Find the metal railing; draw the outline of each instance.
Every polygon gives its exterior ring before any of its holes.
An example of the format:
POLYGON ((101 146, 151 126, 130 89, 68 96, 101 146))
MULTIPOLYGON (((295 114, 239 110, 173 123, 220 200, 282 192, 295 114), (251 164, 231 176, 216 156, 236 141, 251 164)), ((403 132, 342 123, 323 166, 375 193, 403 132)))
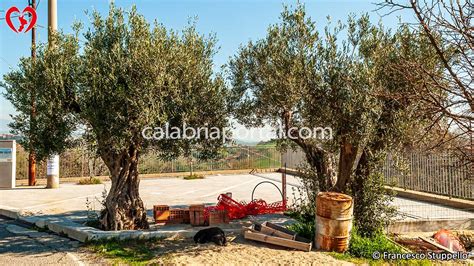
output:
MULTIPOLYGON (((412 153, 406 153, 396 158, 391 155, 387 156, 382 167, 382 171, 384 175, 385 183, 389 185, 412 190, 425 192, 453 197, 469 199, 474 199, 474 180, 473 165, 464 158, 456 156, 456 154, 434 154, 412 153)), ((301 150, 292 151, 290 150, 282 154, 282 162, 286 164, 288 168, 298 168, 301 164, 306 162, 304 154, 301 150)))
POLYGON ((402 188, 459 198, 474 199, 474 179, 472 165, 454 154, 433 154, 409 153, 404 155, 397 159, 390 155, 386 159, 382 168, 386 184, 402 188))
MULTIPOLYGON (((140 174, 152 174, 182 172, 196 171, 231 170, 262 168, 277 168, 281 166, 281 154, 275 147, 261 146, 239 146, 237 147, 228 147, 222 150, 216 158, 209 160, 199 160, 195 153, 189 158, 182 157, 172 160, 164 160, 160 159, 158 152, 153 150, 146 151, 140 156, 139 167, 140 174)), ((101 159, 88 153, 85 149, 76 148, 67 151, 60 155, 60 177, 79 177, 100 176, 109 175, 109 171, 101 159)), ((28 167, 28 153, 21 149, 17 150, 17 179, 27 179, 28 167)), ((37 164, 37 178, 46 178, 46 165, 44 161, 37 164)))
MULTIPOLYGON (((407 189, 466 199, 474 199, 474 178, 472 165, 452 154, 431 154, 409 153, 396 158, 390 155, 386 159, 382 168, 386 184, 407 189)), ((227 147, 220 152, 218 157, 211 160, 198 160, 195 155, 188 158, 182 157, 167 161, 161 159, 156 151, 150 150, 140 156, 139 170, 140 174, 150 174, 183 172, 196 171, 229 170, 264 168, 277 168, 286 162, 287 168, 296 168, 306 160, 302 151, 289 151, 282 153, 274 147, 262 146, 239 146, 237 147, 227 147)), ((61 177, 84 177, 109 175, 108 170, 100 158, 94 156, 82 149, 71 149, 61 155, 60 172, 61 177)), ((28 153, 18 148, 17 155, 17 179, 26 179, 28 171, 28 153)), ((37 178, 46 178, 46 166, 43 161, 37 164, 37 178)))

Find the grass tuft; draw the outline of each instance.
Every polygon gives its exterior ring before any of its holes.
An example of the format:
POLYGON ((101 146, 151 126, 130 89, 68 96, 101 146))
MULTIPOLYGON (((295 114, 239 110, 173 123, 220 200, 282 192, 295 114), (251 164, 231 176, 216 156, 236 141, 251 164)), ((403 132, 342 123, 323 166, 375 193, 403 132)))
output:
POLYGON ((120 264, 146 265, 152 260, 156 258, 153 248, 154 244, 162 240, 161 238, 142 240, 119 240, 115 239, 90 242, 87 247, 107 258, 114 260, 120 264))
POLYGON ((100 178, 94 177, 90 177, 88 178, 83 178, 79 180, 77 184, 80 185, 88 185, 97 184, 101 184, 103 183, 100 178))
POLYGON ((203 175, 191 174, 193 175, 184 176, 183 179, 186 180, 193 180, 200 179, 204 179, 204 176, 203 175))

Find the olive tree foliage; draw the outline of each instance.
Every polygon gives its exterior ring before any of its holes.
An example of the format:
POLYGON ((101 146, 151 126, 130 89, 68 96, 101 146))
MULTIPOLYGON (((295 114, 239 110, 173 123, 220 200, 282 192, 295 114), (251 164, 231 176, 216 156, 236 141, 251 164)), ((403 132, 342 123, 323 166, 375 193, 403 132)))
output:
MULTIPOLYGON (((78 48, 73 36, 62 36, 60 41, 63 45, 51 50, 40 44, 37 54, 38 60, 34 60, 30 57, 21 59, 17 69, 12 70, 4 76, 4 82, 0 85, 6 89, 4 96, 16 109, 17 113, 12 115, 13 121, 9 125, 13 133, 21 137, 19 143, 24 147, 32 147, 39 161, 44 160, 49 154, 59 154, 72 145, 73 139, 69 136, 76 128, 73 115, 65 110, 69 108, 69 101, 56 101, 56 106, 51 105, 51 99, 69 97, 62 84, 70 84, 74 82, 73 78, 76 74, 78 62, 76 55, 78 48), (36 114, 33 118, 30 116, 32 108, 31 98, 35 99, 36 114), (63 66, 58 68, 55 66, 63 66)), ((56 35, 55 39, 60 38, 56 35)))
MULTIPOLYGON (((147 139, 142 133, 146 127, 182 126, 184 122, 190 127, 200 127, 204 126, 222 128, 227 127, 227 120, 225 104, 226 90, 221 76, 212 72, 213 65, 212 58, 215 52, 215 40, 212 36, 206 37, 197 33, 192 23, 181 32, 170 31, 156 22, 152 26, 134 8, 126 12, 111 5, 108 15, 104 18, 97 12, 93 12, 91 16, 92 26, 83 33, 84 41, 80 46, 78 37, 66 37, 59 35, 54 45, 38 56, 37 61, 56 62, 46 69, 52 74, 47 79, 57 79, 57 86, 39 86, 39 90, 46 94, 39 93, 38 100, 43 101, 46 107, 57 113, 60 119, 73 118, 65 122, 72 127, 79 124, 88 142, 92 143, 109 170, 112 184, 105 202, 105 207, 100 216, 102 227, 107 230, 117 230, 147 228, 146 209, 139 195, 138 165, 141 152, 147 148, 157 148, 165 159, 187 153, 192 149, 199 149, 204 156, 211 157, 222 145, 222 139, 187 139, 174 141, 147 139), (60 53, 64 46, 71 46, 71 52, 64 54, 65 61, 55 61, 47 56, 51 53, 60 53), (66 73, 64 79, 54 73, 66 73)), ((57 138, 59 147, 64 147, 61 142, 64 138, 57 136, 45 136, 41 141, 57 138)), ((23 97, 23 93, 11 90, 10 98, 19 99, 23 97)), ((52 146, 44 145, 45 153, 53 153, 52 146)), ((56 130, 56 121, 43 121, 56 130)), ((7 82, 7 87, 11 88, 19 86, 16 82, 7 82)), ((69 135, 76 132, 68 130, 69 135)))
POLYGON ((311 171, 305 171, 305 176, 312 172, 312 187, 317 187, 321 192, 329 190, 350 193, 355 197, 355 208, 356 224, 361 225, 371 219, 378 221, 374 225, 363 229, 370 234, 380 228, 387 212, 382 212, 375 218, 372 210, 384 209, 389 199, 384 195, 382 183, 368 180, 379 177, 378 168, 385 152, 396 147, 404 141, 405 133, 409 128, 426 123, 425 118, 416 115, 418 102, 408 100, 400 101, 395 97, 409 92, 409 84, 400 71, 391 71, 391 67, 398 64, 403 60, 429 60, 431 50, 418 43, 419 38, 406 27, 399 28, 393 33, 382 26, 370 24, 368 16, 357 18, 350 16, 346 24, 339 22, 334 26, 328 25, 321 33, 307 15, 303 6, 299 4, 293 11, 286 7, 281 15, 281 23, 269 26, 266 38, 244 45, 235 57, 231 59, 229 67, 232 90, 230 103, 238 120, 246 125, 281 124, 287 136, 287 140, 300 147, 305 154, 311 171), (303 128, 331 127, 333 139, 307 138, 297 133, 303 128), (374 187, 372 195, 368 195, 370 187, 374 187))

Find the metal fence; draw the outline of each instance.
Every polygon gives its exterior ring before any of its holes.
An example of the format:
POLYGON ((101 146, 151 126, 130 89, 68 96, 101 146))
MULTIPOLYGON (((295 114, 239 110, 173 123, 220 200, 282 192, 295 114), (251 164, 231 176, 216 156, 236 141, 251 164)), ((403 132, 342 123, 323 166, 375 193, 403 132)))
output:
MULTIPOLYGON (((410 153, 396 158, 390 155, 386 159, 382 168, 386 184, 402 188, 460 198, 474 199, 474 179, 472 166, 454 155, 442 154, 430 154, 410 153)), ((278 168, 285 164, 289 168, 296 168, 305 161, 305 156, 300 150, 281 153, 275 147, 261 146, 253 146, 247 147, 239 146, 237 147, 228 147, 219 153, 218 157, 211 160, 199 160, 194 156, 187 158, 180 157, 174 160, 162 160, 157 152, 152 150, 145 152, 140 159, 139 170, 140 174, 149 174, 183 172, 191 171, 191 158, 193 171, 232 170, 262 168, 278 168)), ((100 158, 92 155, 83 149, 72 149, 61 154, 60 169, 61 177, 84 177, 109 175, 108 170, 100 158)), ((17 179, 26 179, 28 171, 28 154, 20 148, 17 151, 17 179)), ((44 162, 40 162, 37 166, 37 178, 46 178, 46 166, 44 162)))
POLYGON ((397 158, 389 155, 383 165, 383 172, 386 184, 398 187, 413 190, 460 198, 474 199, 474 179, 472 165, 454 154, 431 154, 409 153, 397 158))
MULTIPOLYGON (((434 154, 412 153, 407 153, 395 158, 391 155, 387 156, 382 168, 386 184, 389 185, 407 189, 466 199, 474 199, 474 180, 473 165, 464 159, 453 154, 434 154)), ((306 161, 304 154, 301 150, 294 151, 290 150, 282 154, 282 162, 289 168, 297 168, 306 161)))
MULTIPOLYGON (((220 152, 217 157, 211 160, 199 160, 195 154, 189 158, 182 157, 172 160, 161 160, 158 151, 150 150, 142 154, 140 158, 139 171, 142 174, 151 174, 181 172, 187 172, 191 170, 196 171, 229 170, 264 168, 276 168, 281 166, 281 154, 275 147, 261 146, 255 146, 247 147, 239 146, 237 147, 227 147, 220 152)), ((60 155, 60 177, 79 177, 100 176, 109 175, 109 171, 101 159, 94 156, 82 148, 72 149, 60 155)), ((17 179, 27 179, 28 167, 28 153, 22 149, 18 149, 17 154, 17 179)), ((44 161, 37 164, 37 178, 46 178, 46 165, 44 161)))

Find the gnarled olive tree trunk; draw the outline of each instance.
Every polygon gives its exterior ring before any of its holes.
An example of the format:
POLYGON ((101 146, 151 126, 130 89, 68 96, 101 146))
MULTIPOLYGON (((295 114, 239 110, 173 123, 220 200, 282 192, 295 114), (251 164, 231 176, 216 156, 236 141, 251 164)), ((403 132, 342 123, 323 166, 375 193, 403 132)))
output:
POLYGON ((336 175, 333 155, 315 146, 306 145, 302 147, 305 154, 307 161, 311 167, 315 170, 318 181, 318 186, 320 191, 329 191, 333 187, 336 180, 336 175))
POLYGON ((348 186, 350 182, 356 160, 358 150, 358 146, 352 144, 344 137, 341 144, 339 156, 339 163, 337 177, 337 181, 335 185, 332 189, 334 191, 343 193, 347 192, 348 186))
POLYGON ((100 154, 110 171, 112 184, 105 203, 105 208, 101 214, 100 221, 104 230, 123 230, 144 229, 148 228, 146 210, 139 194, 138 159, 139 150, 132 145, 129 149, 119 154, 115 154, 110 152, 104 152, 100 154))

